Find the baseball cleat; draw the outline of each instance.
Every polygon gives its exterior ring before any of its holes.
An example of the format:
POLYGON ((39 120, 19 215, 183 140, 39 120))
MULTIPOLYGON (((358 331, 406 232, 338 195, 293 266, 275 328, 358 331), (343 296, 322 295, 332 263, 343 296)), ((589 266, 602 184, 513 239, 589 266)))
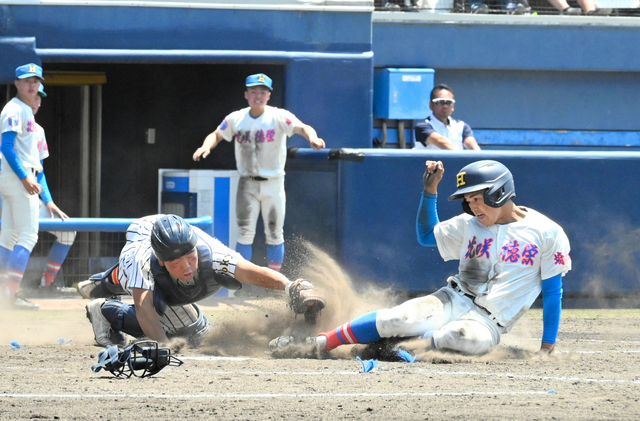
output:
POLYGON ((91 279, 85 281, 79 282, 77 286, 77 290, 83 298, 88 299, 92 299, 91 295, 91 291, 93 291, 96 287, 96 281, 91 279))
POLYGON ((307 350, 322 351, 326 342, 326 337, 322 336, 318 337, 318 336, 307 337, 302 339, 297 339, 292 336, 281 336, 270 341, 269 348, 271 352, 275 352, 295 349, 298 350, 307 350))
POLYGON ((121 332, 113 330, 111 325, 101 312, 102 306, 106 301, 104 298, 93 300, 85 306, 87 317, 91 323, 93 328, 95 341, 100 345, 106 347, 113 345, 122 345, 126 344, 124 336, 121 332))
POLYGON ((12 308, 20 310, 38 310, 40 305, 30 302, 24 295, 21 291, 17 291, 14 296, 12 304, 12 308))

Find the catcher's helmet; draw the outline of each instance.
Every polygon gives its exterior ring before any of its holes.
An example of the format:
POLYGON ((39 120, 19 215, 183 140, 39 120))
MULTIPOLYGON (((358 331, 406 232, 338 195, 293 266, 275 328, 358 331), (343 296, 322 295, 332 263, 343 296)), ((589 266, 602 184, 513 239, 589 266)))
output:
POLYGON ((154 253, 158 260, 163 261, 173 261, 190 253, 196 247, 197 241, 197 236, 190 224, 180 217, 175 215, 164 215, 155 221, 150 238, 152 248, 154 253))
MULTIPOLYGON (((464 199, 464 195, 468 193, 484 190, 484 203, 491 207, 498 208, 502 206, 509 200, 516 196, 514 183, 512 174, 504 165, 496 161, 488 160, 481 160, 468 165, 462 168, 458 173, 456 177, 457 183, 457 191, 447 199, 450 201, 464 199)), ((473 215, 469 207, 467 202, 463 200, 463 209, 468 213, 473 215)))

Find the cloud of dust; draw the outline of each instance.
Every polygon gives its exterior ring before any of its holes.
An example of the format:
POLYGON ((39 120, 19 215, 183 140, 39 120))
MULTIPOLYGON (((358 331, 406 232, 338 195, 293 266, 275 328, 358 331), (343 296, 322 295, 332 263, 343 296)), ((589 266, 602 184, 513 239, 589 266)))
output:
MULTIPOLYGON (((640 267, 637 263, 640 257, 640 228, 633 229, 631 225, 619 220, 606 226, 607 230, 599 242, 583 242, 584 246, 589 250, 590 259, 589 263, 591 269, 585 283, 584 292, 587 295, 596 299, 596 305, 604 307, 610 307, 611 303, 607 298, 611 298, 612 284, 632 284, 636 287, 640 280, 640 267), (613 280, 612 277, 619 277, 613 280)), ((614 307, 626 308, 637 305, 637 297, 617 293, 614 307)))
MULTIPOLYGON (((293 251, 298 262, 295 269, 295 277, 301 277, 309 281, 325 295, 326 305, 314 326, 307 325, 302 316, 296 318, 287 306, 284 295, 280 298, 270 297, 257 300, 254 308, 246 314, 240 315, 232 320, 213 323, 210 331, 203 342, 201 350, 207 354, 224 356, 229 355, 264 356, 268 349, 268 344, 270 340, 283 335, 300 337, 313 336, 321 332, 332 329, 370 311, 395 305, 398 297, 390 290, 371 285, 356 288, 350 278, 330 256, 312 244, 300 239, 294 246, 298 249, 293 251)), ((335 355, 342 355, 342 350, 335 355)))
MULTIPOLYGON (((263 298, 256 301, 252 310, 233 319, 214 323, 201 348, 204 353, 223 356, 244 356, 265 357, 269 356, 268 344, 271 339, 285 335, 301 338, 332 329, 370 311, 389 307, 397 304, 398 297, 390 290, 371 284, 358 288, 352 283, 351 279, 330 256, 311 243, 301 242, 301 249, 297 251, 300 262, 296 275, 308 280, 325 295, 327 304, 314 327, 307 325, 302 317, 295 318, 290 309, 286 307, 284 298, 273 297, 263 298)), ((498 361, 510 359, 534 359, 534 352, 508 346, 498 346, 483 356, 477 357, 429 349, 428 342, 422 339, 412 339, 398 343, 399 347, 411 352, 416 356, 418 361, 439 364, 483 362, 498 361)), ((332 350, 330 354, 319 355, 307 345, 288 347, 285 355, 272 354, 276 358, 317 358, 350 359, 364 351, 364 345, 344 346, 332 350)), ((576 355, 566 354, 552 354, 544 359, 555 360, 573 359, 576 355)))
POLYGON ((564 361, 575 360, 579 357, 573 353, 563 354, 551 353, 553 354, 538 357, 534 352, 511 346, 498 346, 494 348, 487 354, 480 356, 470 356, 452 352, 443 352, 429 348, 429 341, 421 338, 400 342, 397 346, 411 352, 416 356, 416 361, 438 364, 469 363, 488 362, 510 360, 532 360, 536 359, 542 361, 564 361))

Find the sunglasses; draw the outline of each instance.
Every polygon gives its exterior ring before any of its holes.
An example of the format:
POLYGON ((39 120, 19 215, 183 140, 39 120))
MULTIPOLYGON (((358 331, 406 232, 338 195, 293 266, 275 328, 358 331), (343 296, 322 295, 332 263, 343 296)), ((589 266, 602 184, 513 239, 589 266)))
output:
POLYGON ((448 106, 455 104, 455 100, 453 99, 441 98, 437 98, 432 100, 433 103, 438 105, 445 106, 450 105, 448 106))

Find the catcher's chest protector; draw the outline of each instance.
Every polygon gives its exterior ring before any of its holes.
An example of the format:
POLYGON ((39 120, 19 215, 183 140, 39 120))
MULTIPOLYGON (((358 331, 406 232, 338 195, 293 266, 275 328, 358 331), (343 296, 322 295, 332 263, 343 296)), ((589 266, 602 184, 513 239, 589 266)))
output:
POLYGON ((199 243, 196 248, 198 255, 198 275, 195 284, 186 286, 180 285, 174 281, 165 267, 161 266, 155 256, 151 256, 150 268, 154 278, 154 306, 159 315, 163 315, 167 306, 180 306, 194 303, 212 295, 219 291, 223 286, 228 289, 236 290, 241 288, 242 284, 230 275, 217 271, 212 268, 212 255, 210 247, 204 243, 199 243))

